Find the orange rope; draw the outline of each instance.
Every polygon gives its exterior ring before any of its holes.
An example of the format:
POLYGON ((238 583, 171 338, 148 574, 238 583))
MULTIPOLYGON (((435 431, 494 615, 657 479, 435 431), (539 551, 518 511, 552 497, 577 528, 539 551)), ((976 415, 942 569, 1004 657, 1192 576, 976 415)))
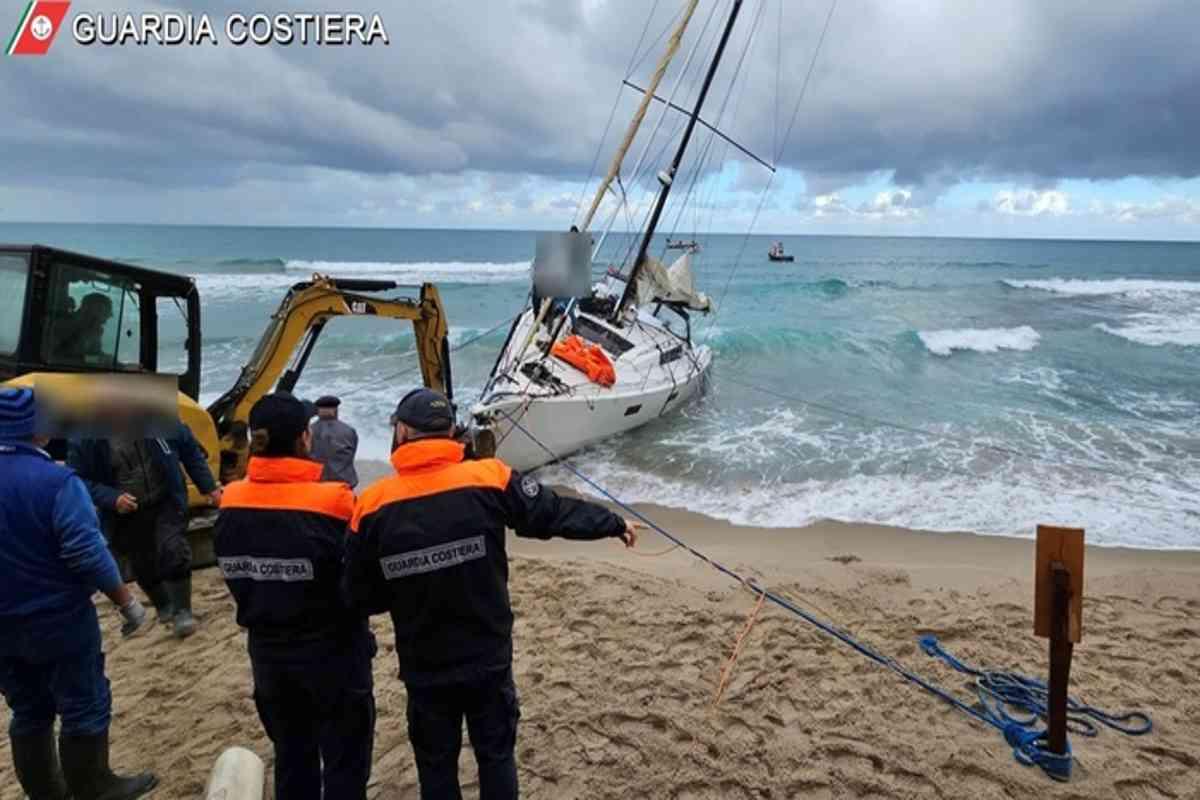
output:
POLYGON ((645 553, 639 552, 635 549, 632 549, 628 552, 640 557, 658 557, 672 552, 680 547, 680 545, 676 544, 661 551, 650 553, 645 553))
POLYGON ((743 629, 736 641, 732 652, 723 670, 713 703, 714 708, 719 704, 732 674, 732 670, 739 656, 746 638, 756 621, 766 598, 766 593, 760 591, 758 600, 743 629))

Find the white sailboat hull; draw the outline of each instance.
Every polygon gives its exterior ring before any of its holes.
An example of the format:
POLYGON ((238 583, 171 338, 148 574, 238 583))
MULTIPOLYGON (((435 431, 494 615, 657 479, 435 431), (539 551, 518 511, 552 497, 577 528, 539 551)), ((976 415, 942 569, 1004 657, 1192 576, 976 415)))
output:
MULTIPOLYGON (((490 430, 496 442, 496 456, 518 470, 529 470, 572 454, 589 445, 633 429, 678 409, 702 392, 712 360, 712 352, 705 346, 694 348, 654 320, 646 320, 633 331, 622 331, 635 346, 613 360, 617 381, 609 388, 591 382, 582 372, 555 358, 530 357, 523 361, 540 361, 559 384, 554 392, 518 371, 509 372, 515 378, 491 390, 472 410, 473 425, 490 430), (665 361, 663 353, 678 350, 677 354, 665 361)), ((532 315, 527 311, 512 338, 520 343, 532 325, 532 315)))
POLYGON ((629 431, 677 409, 702 391, 711 357, 706 353, 703 368, 679 385, 660 385, 650 390, 551 398, 528 402, 515 398, 492 407, 499 412, 492 428, 497 442, 496 456, 518 470, 529 470, 574 453, 601 440, 629 431))

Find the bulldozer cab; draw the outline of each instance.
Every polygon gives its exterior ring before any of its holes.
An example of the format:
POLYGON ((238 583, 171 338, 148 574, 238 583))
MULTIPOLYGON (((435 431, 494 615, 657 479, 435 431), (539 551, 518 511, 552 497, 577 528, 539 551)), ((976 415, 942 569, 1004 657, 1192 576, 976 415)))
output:
POLYGON ((111 373, 116 372, 177 374, 180 390, 194 400, 199 398, 201 354, 199 295, 191 278, 144 269, 41 245, 0 245, 0 382, 29 373, 111 373))

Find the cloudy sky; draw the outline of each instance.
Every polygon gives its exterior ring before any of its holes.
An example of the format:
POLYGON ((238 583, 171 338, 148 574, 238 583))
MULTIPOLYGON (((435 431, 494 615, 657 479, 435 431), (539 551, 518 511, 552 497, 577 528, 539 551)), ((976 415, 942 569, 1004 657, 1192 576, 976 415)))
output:
MULTIPOLYGON (((221 42, 190 47, 81 46, 65 28, 45 58, 8 57, 0 65, 0 220, 450 227, 561 228, 571 223, 597 152, 603 166, 638 99, 620 80, 645 84, 682 0, 403 0, 337 9, 381 14, 391 40, 387 47, 230 46, 222 29, 227 13, 256 11, 247 3, 214 2, 169 6, 134 2, 114 6, 74 1, 69 14, 208 12, 221 42), (614 102, 616 123, 601 142, 614 102)), ((703 116, 778 168, 774 177, 721 143, 697 136, 675 192, 687 200, 679 227, 744 231, 756 215, 759 232, 1200 239, 1200 5, 1194 0, 838 0, 822 47, 813 59, 830 0, 747 0, 703 116)), ((713 47, 731 0, 701 1, 678 58, 659 89, 684 104, 694 99, 700 66, 713 47), (698 40, 696 59, 684 73, 685 56, 698 40)), ((648 182, 630 173, 646 143, 650 175, 661 168, 683 118, 673 113, 635 145, 624 178, 631 202, 643 200, 648 182)), ((332 6, 295 0, 271 11, 331 10, 332 6)))

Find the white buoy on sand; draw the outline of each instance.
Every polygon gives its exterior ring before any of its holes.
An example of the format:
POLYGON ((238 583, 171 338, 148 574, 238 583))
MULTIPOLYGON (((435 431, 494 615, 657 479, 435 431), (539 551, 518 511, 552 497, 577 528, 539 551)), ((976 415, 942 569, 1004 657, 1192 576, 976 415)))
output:
POLYGON ((220 755, 212 771, 206 792, 206 800, 262 800, 264 787, 264 763, 255 753, 241 747, 231 747, 220 755))

